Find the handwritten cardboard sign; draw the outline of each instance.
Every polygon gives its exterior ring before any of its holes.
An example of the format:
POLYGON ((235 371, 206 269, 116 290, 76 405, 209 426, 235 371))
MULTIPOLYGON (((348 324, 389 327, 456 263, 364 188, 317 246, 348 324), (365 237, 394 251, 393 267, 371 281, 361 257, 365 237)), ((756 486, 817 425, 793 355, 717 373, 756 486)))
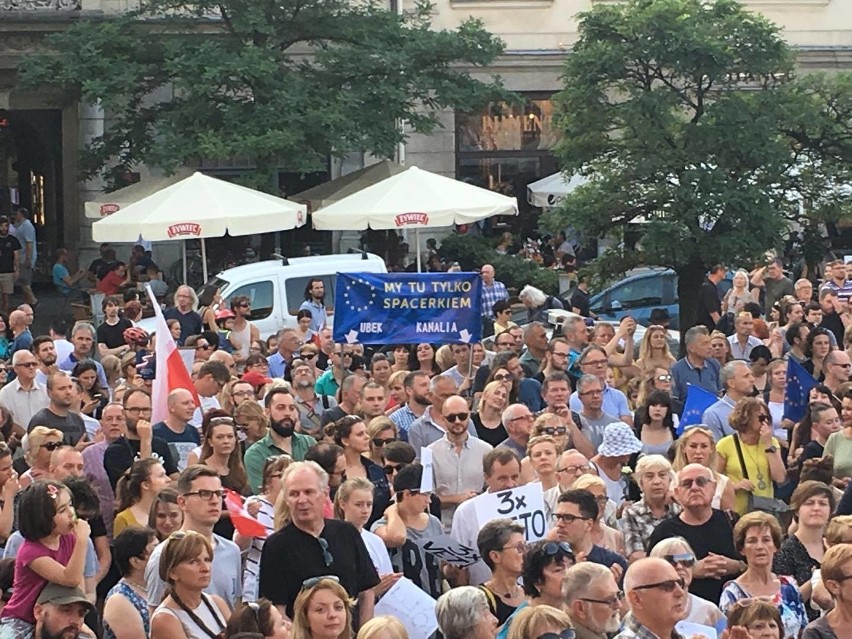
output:
POLYGON ((446 534, 436 537, 428 538, 424 538, 417 541, 417 545, 425 551, 439 559, 458 567, 467 567, 474 564, 480 560, 480 556, 477 549, 466 546, 456 541, 446 534))
POLYGON ((473 499, 478 524, 480 528, 490 521, 501 518, 509 518, 517 521, 525 527, 525 538, 527 542, 543 539, 547 531, 547 519, 542 488, 540 483, 532 483, 522 486, 493 493, 485 493, 473 499))
POLYGON ((410 639, 428 639, 438 629, 438 625, 435 613, 435 600, 411 581, 404 577, 399 579, 375 605, 375 616, 386 615, 396 617, 405 627, 410 639))

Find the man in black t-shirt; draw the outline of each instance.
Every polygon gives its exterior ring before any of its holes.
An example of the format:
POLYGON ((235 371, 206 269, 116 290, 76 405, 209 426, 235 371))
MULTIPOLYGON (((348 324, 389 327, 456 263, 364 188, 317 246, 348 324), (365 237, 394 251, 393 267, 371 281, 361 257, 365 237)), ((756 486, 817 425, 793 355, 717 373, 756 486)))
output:
POLYGON ((696 323, 707 327, 708 331, 713 332, 721 317, 721 303, 717 286, 725 276, 725 269, 720 265, 716 265, 711 268, 707 277, 702 284, 698 292, 698 306, 696 318, 696 323))
POLYGON ((98 352, 101 357, 110 354, 120 357, 130 350, 130 346, 125 342, 123 334, 125 330, 133 326, 131 321, 120 316, 121 300, 116 296, 106 296, 102 303, 102 309, 105 317, 103 322, 96 330, 98 352))
POLYGON ((283 491, 292 518, 291 523, 269 537, 264 544, 260 562, 259 583, 259 596, 269 599, 273 604, 286 607, 287 613, 292 619, 294 602, 306 580, 322 576, 336 576, 350 597, 358 601, 358 611, 354 625, 356 629, 373 615, 375 600, 373 588, 379 584, 379 577, 359 532, 348 522, 324 519, 323 512, 326 498, 328 477, 319 465, 313 462, 296 462, 289 466, 282 477, 283 491))
POLYGON ((10 220, 5 216, 0 216, 0 296, 2 296, 2 309, 5 314, 9 312, 8 300, 10 295, 14 293, 14 284, 18 274, 19 252, 22 247, 18 239, 9 233, 10 220))
POLYGON ((710 469, 698 464, 689 464, 679 472, 679 483, 675 488, 676 499, 684 508, 680 515, 662 521, 654 530, 648 542, 648 552, 663 539, 679 536, 684 538, 692 548, 697 561, 693 569, 694 577, 689 589, 692 594, 712 602, 719 601, 723 585, 744 571, 745 565, 734 545, 731 522, 724 512, 712 508, 711 505, 716 486, 715 476, 710 469))

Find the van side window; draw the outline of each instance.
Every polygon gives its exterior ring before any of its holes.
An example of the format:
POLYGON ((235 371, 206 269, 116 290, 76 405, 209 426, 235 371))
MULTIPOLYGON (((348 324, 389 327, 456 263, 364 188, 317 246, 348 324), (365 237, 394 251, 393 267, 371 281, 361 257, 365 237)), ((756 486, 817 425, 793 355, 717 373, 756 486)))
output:
POLYGON ((286 297, 289 315, 296 316, 301 305, 305 300, 305 289, 309 281, 316 279, 320 279, 324 282, 325 299, 325 307, 329 315, 333 313, 335 288, 336 278, 336 274, 327 274, 314 276, 288 278, 285 283, 286 297))
POLYGON ((238 288, 231 293, 228 297, 227 304, 231 298, 244 295, 249 297, 251 304, 250 320, 260 320, 269 317, 272 313, 274 305, 274 289, 272 281, 266 280, 261 280, 238 288))

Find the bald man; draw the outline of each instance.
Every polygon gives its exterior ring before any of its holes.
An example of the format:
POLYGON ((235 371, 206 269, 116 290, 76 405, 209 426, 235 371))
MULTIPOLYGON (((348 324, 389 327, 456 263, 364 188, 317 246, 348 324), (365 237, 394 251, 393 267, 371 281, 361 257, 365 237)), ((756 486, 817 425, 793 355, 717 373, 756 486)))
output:
POLYGON ((176 389, 169 393, 167 400, 169 416, 164 420, 153 425, 153 435, 166 441, 177 454, 178 467, 181 471, 186 467, 189 453, 201 444, 198 430, 189 423, 196 408, 195 401, 190 391, 183 389, 176 389))
MULTIPOLYGON (((20 310, 13 310, 9 316, 9 326, 13 335, 13 341, 10 348, 9 354, 11 355, 20 350, 30 350, 33 342, 33 337, 29 329, 29 325, 26 314, 20 310)), ((9 375, 9 379, 13 379, 13 375, 9 375)))
POLYGON ((680 639, 680 635, 675 632, 675 626, 684 616, 688 599, 684 581, 669 563, 659 558, 642 558, 630 565, 625 574, 624 587, 629 608, 631 613, 625 619, 622 631, 614 639, 640 639, 653 636, 662 639, 680 639))

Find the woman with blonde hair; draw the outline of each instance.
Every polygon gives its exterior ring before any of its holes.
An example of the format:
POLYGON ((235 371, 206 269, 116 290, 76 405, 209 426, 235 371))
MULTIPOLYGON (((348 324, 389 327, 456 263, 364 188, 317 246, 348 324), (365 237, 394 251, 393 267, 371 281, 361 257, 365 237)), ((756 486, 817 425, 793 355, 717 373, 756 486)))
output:
POLYGON ((26 435, 26 445, 24 449, 24 458, 30 468, 20 476, 20 485, 21 489, 25 488, 35 481, 44 478, 49 474, 51 453, 63 445, 63 435, 61 431, 43 426, 36 426, 26 435))
POLYGON ((834 639, 852 636, 852 598, 850 594, 848 577, 852 574, 852 545, 846 543, 833 546, 826 551, 821 564, 821 577, 825 587, 831 595, 835 604, 833 609, 824 616, 811 622, 805 629, 801 639, 834 639))
POLYGON ((747 303, 752 303, 756 301, 751 293, 748 289, 749 281, 749 277, 747 272, 743 270, 738 270, 733 274, 732 287, 724 296, 722 302, 722 313, 736 313, 742 310, 747 303))
POLYGON ((711 507, 725 511, 733 510, 735 503, 735 493, 733 485, 726 475, 721 474, 716 471, 717 456, 714 437, 710 430, 702 426, 687 428, 681 435, 677 442, 675 449, 675 456, 672 466, 677 473, 689 464, 696 463, 708 468, 713 472, 716 483, 716 488, 712 502, 711 507))
POLYGON ((351 523, 359 531, 375 567, 381 577, 394 572, 388 550, 381 538, 365 528, 373 509, 373 485, 367 478, 355 478, 346 480, 341 484, 336 492, 334 502, 334 512, 335 518, 351 523))
POLYGON ((733 360, 730 344, 727 339, 727 337, 722 331, 713 331, 710 336, 711 337, 710 346, 711 357, 717 360, 721 367, 733 360))
POLYGON ((508 438, 508 434, 502 422, 502 412, 508 405, 510 393, 505 383, 500 380, 495 380, 486 384, 480 397, 477 410, 470 415, 474 424, 478 437, 493 447, 497 446, 508 438))
POLYGON ((203 592, 211 583, 213 549, 206 536, 191 530, 182 531, 171 534, 161 554, 158 569, 160 579, 167 584, 166 596, 151 616, 151 639, 211 639, 223 632, 231 612, 225 601, 217 595, 208 595, 203 592))
POLYGON ((387 386, 389 393, 389 398, 390 406, 385 413, 388 416, 404 405, 407 401, 407 397, 405 391, 404 380, 408 374, 408 370, 400 370, 391 373, 388 379, 387 386))
POLYGON ((560 637, 564 631, 572 628, 571 619, 565 611, 546 605, 539 605, 524 608, 514 616, 507 639, 533 639, 548 636, 560 637))
POLYGON ((116 355, 108 354, 101 359, 101 364, 107 379, 107 388, 111 394, 114 389, 121 381, 121 361, 116 355))
POLYGON ((397 618, 390 616, 384 615, 375 617, 363 624, 358 633, 356 639, 410 639, 405 626, 397 618))
POLYGON ((592 494, 598 505, 598 516, 592 526, 591 532, 593 543, 626 557, 624 534, 619 530, 615 528, 616 523, 616 504, 607 496, 606 484, 598 475, 584 474, 577 478, 571 488, 586 490, 592 494))
POLYGON ((373 462, 380 466, 384 466, 384 447, 391 442, 397 441, 398 437, 396 424, 387 417, 381 416, 371 420, 367 430, 370 438, 370 452, 368 456, 373 462))
POLYGON ((352 639, 352 603, 346 591, 334 577, 317 577, 306 580, 294 604, 294 615, 291 639, 352 639))
POLYGON ((651 325, 646 331, 639 346, 639 356, 635 364, 644 375, 658 368, 664 368, 667 372, 676 361, 669 348, 667 340, 668 333, 664 327, 651 325))
POLYGON ((243 449, 246 450, 254 443, 264 438, 268 432, 269 426, 269 420, 262 406, 257 401, 247 401, 239 404, 234 411, 234 418, 243 449))

